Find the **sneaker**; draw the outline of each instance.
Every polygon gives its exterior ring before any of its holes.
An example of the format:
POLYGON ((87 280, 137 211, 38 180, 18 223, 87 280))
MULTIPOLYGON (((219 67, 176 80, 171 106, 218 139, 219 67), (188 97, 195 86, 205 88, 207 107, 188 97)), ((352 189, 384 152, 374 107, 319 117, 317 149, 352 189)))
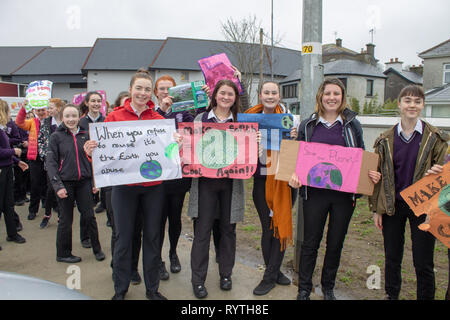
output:
POLYGON ((259 296, 265 295, 271 291, 275 286, 275 283, 263 279, 253 291, 253 294, 259 296))
POLYGON ((146 295, 147 299, 152 300, 166 300, 168 299, 161 294, 162 293, 156 292, 146 292, 146 295))
POLYGON ((7 236, 6 240, 10 242, 14 242, 20 244, 24 243, 26 242, 25 238, 23 238, 20 234, 16 233, 16 235, 12 237, 7 236))
POLYGON ((34 213, 30 212, 27 218, 29 220, 34 220, 36 217, 36 213, 34 213))
POLYGON ((169 278, 169 273, 168 273, 166 268, 165 266, 165 262, 163 261, 161 261, 161 263, 159 267, 160 280, 168 280, 169 278))
POLYGON ((50 216, 44 216, 41 222, 40 227, 42 229, 43 229, 48 226, 48 221, 49 223, 50 216))
POLYGON ((132 274, 131 279, 131 284, 134 285, 139 285, 142 281, 141 277, 138 271, 134 271, 132 274))

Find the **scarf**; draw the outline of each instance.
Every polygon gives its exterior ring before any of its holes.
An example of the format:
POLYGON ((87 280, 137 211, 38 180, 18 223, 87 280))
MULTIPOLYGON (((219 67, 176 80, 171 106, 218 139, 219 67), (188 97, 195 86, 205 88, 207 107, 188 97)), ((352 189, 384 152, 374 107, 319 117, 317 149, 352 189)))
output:
MULTIPOLYGON (((275 172, 272 174, 266 176, 266 192, 265 196, 267 205, 273 215, 272 216, 271 227, 274 231, 275 237, 280 240, 281 247, 281 251, 284 251, 287 247, 288 243, 292 244, 293 235, 292 214, 292 198, 291 189, 288 184, 288 182, 275 180, 275 172)), ((269 169, 272 167, 276 168, 277 165, 278 151, 267 150, 267 159, 271 159, 271 163, 266 165, 268 172, 275 171, 269 169)), ((263 109, 263 104, 259 104, 249 109, 244 113, 262 113, 263 109)), ((284 113, 284 109, 278 104, 275 109, 275 113, 284 113)))

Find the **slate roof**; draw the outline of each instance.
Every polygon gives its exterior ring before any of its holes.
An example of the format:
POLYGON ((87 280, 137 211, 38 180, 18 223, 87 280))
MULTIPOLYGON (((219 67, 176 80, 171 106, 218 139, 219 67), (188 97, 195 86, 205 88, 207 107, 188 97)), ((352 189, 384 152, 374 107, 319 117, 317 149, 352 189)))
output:
POLYGON ((423 85, 423 77, 420 75, 416 73, 411 71, 403 70, 400 72, 399 72, 393 68, 390 68, 383 72, 383 74, 388 75, 388 73, 393 72, 404 78, 406 80, 415 84, 423 85))
POLYGON ((425 94, 425 98, 426 102, 450 102, 450 83, 446 85, 435 89, 430 90, 425 94))
POLYGON ((142 67, 145 68, 149 66, 157 55, 164 41, 165 40, 133 39, 116 39, 98 38, 91 49, 86 59, 81 65, 81 69, 86 70, 136 70, 142 67))
POLYGON ((322 54, 323 56, 330 55, 335 55, 344 54, 352 56, 356 56, 359 54, 358 53, 352 50, 341 46, 342 47, 340 47, 333 43, 329 44, 324 44, 322 47, 322 54))
POLYGON ((440 57, 450 56, 450 39, 447 40, 439 44, 434 47, 424 51, 419 54, 419 57, 423 59, 429 58, 440 57))
POLYGON ((43 46, 35 46, 31 47, 0 47, 0 75, 9 75, 28 61, 38 54, 47 47, 43 46))

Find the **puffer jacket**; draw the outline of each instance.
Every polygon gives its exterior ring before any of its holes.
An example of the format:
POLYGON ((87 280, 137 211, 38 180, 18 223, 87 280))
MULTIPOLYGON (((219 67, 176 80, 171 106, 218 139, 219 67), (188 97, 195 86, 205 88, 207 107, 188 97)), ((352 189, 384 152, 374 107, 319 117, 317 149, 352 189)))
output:
MULTIPOLYGON (((369 199, 369 207, 371 211, 380 214, 394 215, 395 211, 395 190, 393 154, 394 132, 396 126, 394 126, 383 133, 376 140, 374 144, 374 152, 379 154, 379 161, 378 170, 382 175, 380 182, 375 186, 373 194, 369 199)), ((413 178, 413 184, 424 177, 425 173, 435 164, 443 164, 447 147, 448 135, 444 132, 424 121, 424 128, 416 163, 413 178)))
POLYGON ((18 127, 24 130, 29 131, 28 145, 27 160, 36 160, 38 153, 38 141, 37 141, 40 128, 40 122, 38 118, 30 119, 26 119, 26 111, 24 107, 22 107, 16 117, 16 123, 18 127))

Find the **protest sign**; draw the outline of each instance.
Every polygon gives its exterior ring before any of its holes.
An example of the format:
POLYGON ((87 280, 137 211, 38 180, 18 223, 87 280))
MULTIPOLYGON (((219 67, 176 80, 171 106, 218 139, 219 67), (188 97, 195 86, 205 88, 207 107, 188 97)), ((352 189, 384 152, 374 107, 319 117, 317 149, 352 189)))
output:
MULTIPOLYGON (((103 90, 96 90, 96 92, 100 94, 102 98, 102 106, 100 110, 100 113, 104 116, 106 116, 107 111, 106 98, 106 92, 103 90)), ((72 103, 73 104, 78 106, 82 103, 86 96, 88 92, 84 92, 80 94, 78 94, 73 96, 72 103)))
POLYGON ((245 113, 239 113, 237 118, 238 122, 253 122, 258 123, 258 126, 261 133, 262 144, 264 150, 274 150, 278 151, 280 147, 281 140, 290 138, 290 132, 294 124, 294 116, 291 114, 279 114, 245 113))
POLYGON ((182 157, 181 157, 183 177, 197 177, 245 179, 250 178, 256 170, 258 155, 257 135, 258 125, 253 123, 207 123, 196 122, 192 123, 179 123, 179 132, 183 138, 182 157))
POLYGON ((109 186, 176 179, 181 178, 181 170, 178 146, 174 140, 173 135, 176 130, 174 118, 165 120, 149 120, 91 123, 89 127, 90 138, 98 142, 98 146, 92 154, 93 171, 95 184, 97 188, 109 186))
POLYGON ((217 82, 223 79, 227 79, 233 81, 236 85, 239 91, 239 95, 243 93, 242 86, 238 78, 234 76, 234 70, 230 61, 225 53, 219 54, 203 58, 197 61, 199 64, 207 84, 211 90, 212 93, 217 83, 217 82))
POLYGON ((14 120, 19 111, 22 107, 26 107, 25 104, 25 100, 27 100, 23 97, 0 97, 0 99, 6 101, 8 104, 10 108, 11 112, 11 118, 14 120))
POLYGON ((368 175, 369 170, 377 171, 378 159, 378 155, 361 149, 301 141, 296 141, 282 140, 279 157, 276 176, 276 180, 289 181, 294 171, 303 185, 340 191, 345 192, 369 195, 373 193, 373 184, 368 175))
POLYGON ((419 229, 430 232, 445 245, 450 249, 450 166, 450 162, 443 166, 443 172, 439 174, 434 174, 426 176, 412 185, 400 192, 402 197, 417 217, 427 213, 427 218, 424 224, 419 225, 419 229))
POLYGON ((39 81, 34 81, 29 84, 26 90, 26 100, 28 101, 28 105, 24 107, 28 113, 30 111, 33 109, 40 109, 48 107, 49 99, 51 98, 53 82, 46 80, 41 80, 39 81))
POLYGON ((206 85, 204 81, 201 80, 169 88, 169 94, 172 98, 172 112, 176 112, 198 108, 207 107, 208 103, 208 98, 206 92, 202 90, 202 86, 206 85))

